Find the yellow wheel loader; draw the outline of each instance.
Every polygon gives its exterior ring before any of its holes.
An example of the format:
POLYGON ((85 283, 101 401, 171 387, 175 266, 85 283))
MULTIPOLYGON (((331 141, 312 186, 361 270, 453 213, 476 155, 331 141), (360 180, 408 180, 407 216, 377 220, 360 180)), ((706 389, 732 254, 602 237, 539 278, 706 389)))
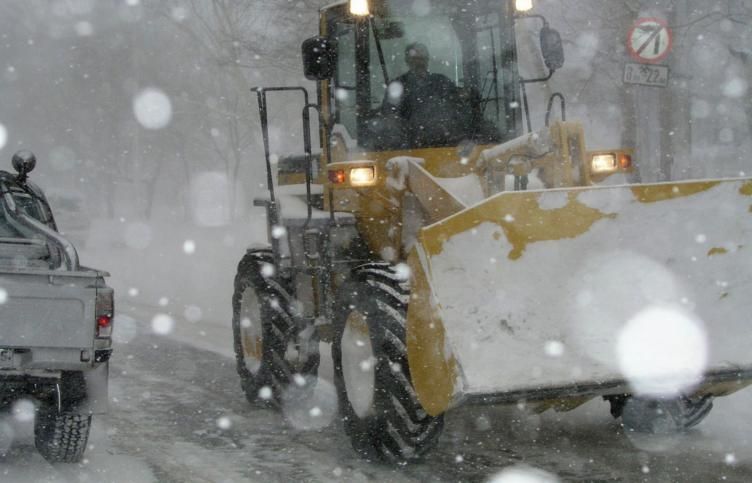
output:
POLYGON ((438 442, 446 412, 466 404, 521 404, 535 411, 571 410, 592 399, 604 397, 629 431, 677 432, 698 424, 711 410, 713 399, 742 389, 752 381, 749 318, 752 290, 752 258, 748 242, 752 234, 752 179, 735 179, 639 184, 614 183, 634 170, 631 150, 588 151, 581 124, 551 118, 556 95, 549 104, 546 125, 533 130, 525 85, 549 79, 565 62, 560 36, 543 17, 528 12, 531 3, 506 0, 403 0, 354 0, 338 2, 321 10, 320 35, 303 43, 304 74, 318 85, 316 102, 300 87, 256 88, 265 146, 269 197, 256 202, 268 210, 269 246, 250 249, 239 265, 233 302, 235 347, 241 384, 250 400, 280 401, 288 387, 316 379, 320 339, 331 343, 340 414, 355 450, 364 457, 403 463, 421 458, 438 442), (303 97, 304 155, 277 158, 271 152, 267 114, 269 96, 294 95, 303 97), (522 79, 518 71, 515 25, 521 21, 541 23, 541 55, 548 72, 539 79, 522 79), (321 153, 312 152, 311 120, 318 120, 321 153))

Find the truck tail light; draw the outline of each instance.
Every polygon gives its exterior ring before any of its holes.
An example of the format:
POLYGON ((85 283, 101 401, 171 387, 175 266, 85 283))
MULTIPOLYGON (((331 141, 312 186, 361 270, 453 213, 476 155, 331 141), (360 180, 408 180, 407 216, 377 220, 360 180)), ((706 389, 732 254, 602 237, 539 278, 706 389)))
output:
POLYGON ((96 323, 96 330, 97 338, 111 338, 113 328, 114 306, 114 293, 111 289, 97 290, 95 311, 96 323))
POLYGON ((112 333, 112 317, 108 315, 102 315, 97 318, 97 336, 101 338, 107 338, 111 337, 112 333))

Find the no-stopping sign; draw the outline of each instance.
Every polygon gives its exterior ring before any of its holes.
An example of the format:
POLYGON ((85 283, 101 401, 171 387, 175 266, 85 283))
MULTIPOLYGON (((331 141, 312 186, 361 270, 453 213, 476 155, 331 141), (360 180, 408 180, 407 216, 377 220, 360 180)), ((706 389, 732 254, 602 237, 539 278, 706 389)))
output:
POLYGON ((637 20, 629 33, 627 40, 627 46, 631 57, 637 61, 643 63, 659 63, 666 59, 670 53, 673 45, 673 33, 665 20, 656 18, 643 18, 637 20))

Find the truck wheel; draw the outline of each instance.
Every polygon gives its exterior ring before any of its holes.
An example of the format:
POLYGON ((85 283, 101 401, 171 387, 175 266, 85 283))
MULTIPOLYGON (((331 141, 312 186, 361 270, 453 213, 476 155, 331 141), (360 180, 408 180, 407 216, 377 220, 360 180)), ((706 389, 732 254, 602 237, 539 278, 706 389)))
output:
POLYGON ((709 414, 713 407, 712 396, 705 396, 701 398, 693 398, 683 397, 675 399, 645 399, 634 397, 626 398, 621 408, 622 423, 626 431, 662 435, 667 435, 685 431, 699 424, 709 414))
POLYGON ((318 344, 312 327, 307 331, 300 331, 290 312, 292 300, 287 282, 276 274, 273 257, 270 250, 251 250, 240 262, 235 280, 235 289, 233 297, 233 331, 237 368, 243 390, 251 404, 259 401, 278 404, 284 391, 292 381, 310 385, 317 373, 319 362, 318 344))
POLYGON ((411 382, 406 346, 406 316, 409 291, 387 264, 373 264, 356 269, 351 280, 339 292, 337 306, 341 308, 335 315, 334 327, 335 335, 332 347, 335 386, 337 390, 341 415, 345 429, 355 450, 363 457, 398 464, 418 460, 436 445, 443 428, 443 416, 433 417, 426 414, 418 400, 411 382))
POLYGON ((91 415, 86 415, 71 413, 58 413, 56 408, 49 408, 43 407, 38 412, 34 425, 35 445, 40 454, 48 461, 52 463, 76 463, 81 461, 86 448, 92 419, 91 415))

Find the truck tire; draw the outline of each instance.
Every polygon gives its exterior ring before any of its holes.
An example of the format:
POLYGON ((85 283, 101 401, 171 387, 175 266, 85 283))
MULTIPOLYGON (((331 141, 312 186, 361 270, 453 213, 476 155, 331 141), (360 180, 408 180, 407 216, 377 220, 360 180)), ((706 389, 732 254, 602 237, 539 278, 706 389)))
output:
POLYGON ((344 285, 338 294, 337 305, 339 309, 335 315, 332 351, 335 384, 344 428, 356 452, 364 458, 396 464, 417 461, 435 446, 443 429, 443 416, 431 417, 422 409, 411 382, 406 345, 406 318, 409 290, 387 264, 371 264, 356 269, 351 280, 344 285))
POLYGON ((673 399, 646 399, 634 397, 624 398, 619 411, 625 431, 632 432, 662 435, 668 435, 689 430, 704 420, 713 408, 712 396, 706 396, 699 398, 682 397, 673 399))
POLYGON ((286 388, 294 381, 311 386, 317 373, 319 362, 318 343, 315 339, 312 326, 307 338, 302 339, 302 334, 291 314, 292 298, 286 281, 277 275, 271 250, 250 250, 240 262, 235 280, 235 288, 232 302, 233 312, 232 325, 237 366, 242 388, 249 402, 278 405, 286 388))
POLYGON ((38 412, 34 425, 35 445, 40 454, 50 463, 75 463, 80 462, 86 449, 91 425, 91 415, 87 415, 72 413, 58 413, 57 408, 42 407, 38 412))

